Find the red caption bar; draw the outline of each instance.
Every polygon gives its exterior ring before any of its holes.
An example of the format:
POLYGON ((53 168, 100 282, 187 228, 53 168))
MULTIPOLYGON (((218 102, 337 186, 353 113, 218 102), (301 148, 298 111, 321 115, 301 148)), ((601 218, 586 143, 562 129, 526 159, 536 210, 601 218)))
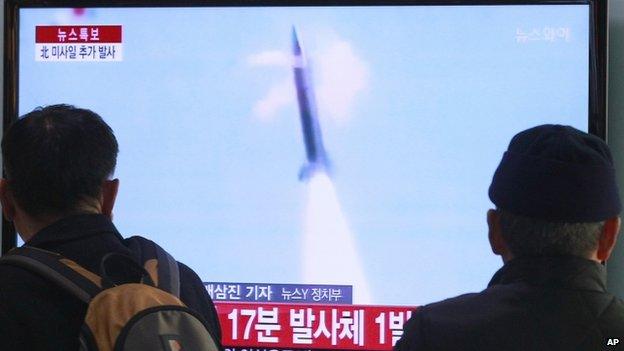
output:
POLYGON ((263 303, 241 303, 221 302, 216 305, 223 333, 222 344, 229 347, 268 347, 275 348, 351 350, 390 350, 402 335, 404 322, 411 317, 414 307, 341 305, 263 303))
POLYGON ((36 26, 36 44, 56 44, 79 43, 122 43, 122 26, 118 25, 66 25, 62 26, 36 26))

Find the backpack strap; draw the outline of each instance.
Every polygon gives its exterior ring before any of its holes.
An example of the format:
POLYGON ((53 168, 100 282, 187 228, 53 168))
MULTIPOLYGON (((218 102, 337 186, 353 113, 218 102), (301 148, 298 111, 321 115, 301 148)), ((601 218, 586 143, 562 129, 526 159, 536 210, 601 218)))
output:
POLYGON ((18 248, 14 248, 5 255, 0 258, 0 264, 12 265, 26 270, 42 277, 47 280, 52 282, 67 292, 88 304, 94 296, 98 294, 101 290, 101 282, 99 276, 85 269, 73 261, 67 259, 56 253, 28 246, 23 246, 18 248))
POLYGON ((125 240, 126 244, 137 256, 138 260, 150 274, 156 286, 161 289, 179 298, 180 296, 180 282, 179 267, 177 261, 167 252, 153 241, 139 236, 134 236, 125 240))

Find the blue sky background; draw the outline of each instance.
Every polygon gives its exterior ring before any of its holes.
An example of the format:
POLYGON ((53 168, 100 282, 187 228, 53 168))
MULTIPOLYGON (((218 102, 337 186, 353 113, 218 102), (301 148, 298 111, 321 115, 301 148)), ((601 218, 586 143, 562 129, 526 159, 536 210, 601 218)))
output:
POLYGON ((488 249, 485 213, 492 205, 486 195, 491 176, 512 135, 521 130, 541 123, 563 123, 587 130, 588 72, 588 7, 568 6, 486 6, 477 7, 281 8, 105 9, 89 10, 83 18, 72 18, 69 10, 22 9, 20 21, 20 115, 37 106, 63 102, 95 110, 112 126, 121 145, 117 173, 121 186, 114 220, 123 235, 143 234, 159 242, 175 256, 195 269, 204 281, 298 283, 301 278, 301 242, 305 187, 296 177, 305 157, 296 104, 286 104, 269 119, 256 118, 252 108, 278 80, 292 79, 289 66, 251 67, 247 57, 269 49, 289 53, 291 26, 295 24, 313 62, 320 60, 325 40, 345 41, 367 68, 366 88, 357 92, 346 122, 320 115, 326 148, 335 168, 334 181, 345 214, 354 234, 375 303, 416 305, 483 288, 502 263, 488 249), (35 24, 121 24, 123 28, 123 61, 104 63, 35 63, 34 42, 35 24), (517 43, 516 31, 547 27, 570 27, 570 41, 517 43))

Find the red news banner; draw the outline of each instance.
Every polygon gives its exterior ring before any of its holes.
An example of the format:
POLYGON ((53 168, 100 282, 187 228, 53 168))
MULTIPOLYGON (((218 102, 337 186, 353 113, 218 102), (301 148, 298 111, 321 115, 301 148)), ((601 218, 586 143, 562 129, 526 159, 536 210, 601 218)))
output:
POLYGON ((38 61, 56 62, 61 61, 69 62, 74 61, 89 61, 93 62, 104 61, 122 61, 122 25, 38 25, 35 29, 35 60, 38 61))
POLYGON ((251 303, 217 302, 216 305, 223 333, 222 344, 228 347, 238 347, 245 348, 254 347, 288 349, 372 350, 391 350, 396 341, 401 337, 405 321, 410 318, 414 307, 300 304, 272 303, 251 303))

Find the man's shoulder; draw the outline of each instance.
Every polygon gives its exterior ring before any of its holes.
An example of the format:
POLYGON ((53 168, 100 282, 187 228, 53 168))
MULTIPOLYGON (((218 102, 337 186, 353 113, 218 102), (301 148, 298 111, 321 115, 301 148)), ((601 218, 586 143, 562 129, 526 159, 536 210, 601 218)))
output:
POLYGON ((515 350, 539 349, 551 342, 562 345, 562 349, 573 349, 588 342, 594 347, 601 346, 608 335, 624 335, 624 305, 621 300, 608 293, 566 289, 555 289, 533 286, 522 283, 495 285, 479 293, 466 294, 423 306, 417 309, 412 322, 406 325, 406 333, 419 333, 428 344, 440 346, 440 350, 452 349, 461 345, 466 349, 470 349, 468 345, 477 345, 479 350, 501 349, 515 350))
POLYGON ((496 309, 498 300, 506 300, 517 293, 517 289, 510 289, 507 287, 494 286, 477 293, 468 293, 425 305, 419 308, 421 312, 425 313, 429 316, 434 316, 442 322, 448 317, 448 323, 457 320, 457 315, 466 316, 471 316, 475 318, 482 315, 489 315, 496 309))
POLYGON ((41 291, 41 288, 50 284, 42 277, 24 268, 0 262, 0 293, 5 297, 15 295, 22 296, 41 291))
POLYGON ((413 315, 405 324, 403 337, 393 350, 397 351, 434 350, 473 350, 474 340, 482 336, 478 327, 484 323, 475 323, 475 319, 487 320, 482 312, 484 301, 483 293, 469 293, 418 307, 413 315))
POLYGON ((568 289, 561 289, 535 286, 520 282, 512 284, 494 285, 478 293, 470 293, 426 305, 420 308, 421 312, 426 314, 428 318, 441 323, 447 322, 451 323, 462 315, 461 322, 470 321, 475 323, 480 320, 491 323, 497 320, 517 320, 526 319, 544 314, 563 317, 567 315, 577 314, 590 320, 615 319, 624 323, 624 302, 613 295, 605 292, 568 289))
POLYGON ((199 295, 203 296, 206 291, 203 282, 197 273, 187 265, 177 260, 179 273, 181 290, 192 291, 194 295, 199 295))
POLYGON ((469 306, 483 302, 487 300, 491 299, 492 292, 489 288, 480 292, 467 293, 428 304, 423 306, 429 309, 439 309, 444 310, 444 309, 460 307, 465 306, 469 306))
POLYGON ((607 335, 616 335, 624 338, 624 300, 610 294, 605 294, 600 297, 604 301, 602 304, 603 308, 598 309, 596 316, 600 329, 607 335))
POLYGON ((180 276, 180 291, 182 301, 190 308, 201 314, 213 335, 220 346, 221 334, 221 330, 217 312, 213 302, 208 294, 202 281, 195 271, 183 263, 178 261, 178 264, 180 276))
POLYGON ((75 349, 77 345, 77 332, 80 328, 84 307, 81 301, 76 299, 44 278, 23 268, 0 263, 0 323, 2 327, 0 331, 0 342, 9 350, 75 349), (38 330, 35 334, 27 332, 30 330, 38 330))
MULTIPOLYGON (((24 316, 30 312, 37 314, 38 309, 44 310, 65 307, 70 303, 73 308, 75 298, 56 286, 56 284, 45 278, 29 270, 24 268, 3 263, 0 263, 0 306, 6 312, 14 311, 18 314, 24 316), (34 305, 33 301, 38 301, 34 305)), ((79 305, 78 301, 74 305, 79 305)))

